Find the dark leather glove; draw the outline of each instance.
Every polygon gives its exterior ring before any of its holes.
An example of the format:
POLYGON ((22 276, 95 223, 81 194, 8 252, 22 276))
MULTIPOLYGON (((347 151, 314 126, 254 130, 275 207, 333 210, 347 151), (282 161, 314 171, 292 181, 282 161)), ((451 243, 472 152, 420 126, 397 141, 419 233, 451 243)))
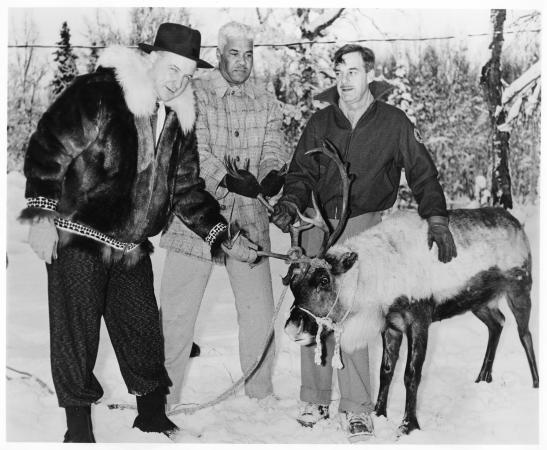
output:
POLYGON ((236 176, 229 173, 225 176, 220 184, 231 192, 240 195, 252 198, 256 198, 258 194, 262 192, 262 188, 255 176, 245 169, 237 169, 236 176))
POLYGON ((274 210, 271 216, 271 222, 273 223, 285 233, 287 233, 291 224, 293 224, 298 216, 298 209, 296 204, 290 201, 281 199, 273 206, 274 210))
POLYGON ((279 171, 274 169, 268 173, 260 183, 262 190, 262 194, 268 197, 272 197, 278 194, 284 185, 285 177, 283 170, 279 171))
POLYGON ((448 226, 448 218, 443 216, 432 216, 427 219, 429 227, 428 230, 428 243, 429 249, 431 249, 434 241, 437 245, 438 249, 438 258, 440 262, 447 263, 457 256, 457 252, 453 237, 448 226))

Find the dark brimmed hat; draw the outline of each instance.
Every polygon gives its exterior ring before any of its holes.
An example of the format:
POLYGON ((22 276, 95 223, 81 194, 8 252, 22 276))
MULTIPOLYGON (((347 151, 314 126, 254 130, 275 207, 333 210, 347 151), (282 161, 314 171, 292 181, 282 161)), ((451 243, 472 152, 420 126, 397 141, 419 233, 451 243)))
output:
POLYGON ((201 35, 199 31, 180 24, 168 23, 164 23, 159 26, 153 45, 142 43, 138 44, 139 48, 147 53, 154 51, 168 51, 190 59, 197 62, 197 68, 214 68, 211 64, 199 58, 201 39, 201 35))

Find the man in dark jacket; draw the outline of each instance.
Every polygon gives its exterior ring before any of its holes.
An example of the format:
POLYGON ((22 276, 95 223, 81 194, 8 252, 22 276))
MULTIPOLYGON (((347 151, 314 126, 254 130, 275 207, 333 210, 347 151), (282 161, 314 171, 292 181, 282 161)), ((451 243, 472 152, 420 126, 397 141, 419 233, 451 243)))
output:
MULTIPOLYGON (((382 211, 391 207, 396 199, 401 171, 404 167, 409 185, 418 203, 418 213, 429 222, 428 244, 437 243, 439 260, 448 263, 457 253, 448 225, 445 197, 437 178, 438 173, 418 131, 402 111, 374 98, 369 87, 368 73, 374 69, 374 54, 370 49, 355 45, 345 45, 335 53, 334 62, 337 85, 316 97, 331 104, 314 114, 305 127, 287 174, 282 196, 276 206, 271 220, 285 232, 297 217, 297 209, 304 210, 311 206, 311 191, 315 192, 333 226, 337 225, 341 213, 342 187, 336 165, 324 155, 306 156, 305 151, 321 146, 326 137, 340 150, 342 159, 349 163, 349 170, 355 177, 352 183, 349 203, 350 215, 340 241, 355 235, 380 222, 382 211)), ((373 425, 370 415, 372 408, 368 353, 368 348, 349 354, 343 353, 344 368, 337 371, 341 396, 339 411, 343 413, 344 425, 348 431, 350 441, 366 439, 373 434, 373 425)), ((304 426, 312 426, 319 420, 328 418, 332 379, 332 367, 314 366, 314 348, 301 347, 301 400, 305 403, 297 420, 304 426)), ((301 243, 309 256, 315 254, 322 241, 322 235, 315 229, 303 234, 301 243)), ((334 341, 331 334, 327 342, 327 351, 332 356, 334 341)))
POLYGON ((153 249, 147 238, 160 232, 166 225, 171 212, 208 243, 213 253, 224 250, 236 258, 253 262, 257 256, 251 242, 242 237, 235 242, 227 242, 227 226, 216 200, 204 190, 204 181, 199 177, 199 159, 194 128, 195 115, 193 94, 190 81, 196 67, 211 68, 209 64, 199 59, 200 32, 178 24, 161 24, 153 45, 139 44, 144 53, 122 48, 106 49, 102 55, 96 72, 76 78, 45 112, 28 144, 25 162, 27 207, 20 217, 30 222, 29 244, 47 264, 52 374, 59 405, 66 409, 67 427, 65 442, 94 442, 89 406, 101 398, 103 391, 93 372, 99 342, 100 320, 104 318, 128 391, 137 396, 138 415, 133 426, 147 432, 162 432, 173 439, 179 429, 165 415, 165 397, 170 381, 165 369, 159 315, 153 288, 153 275, 149 254, 153 249))

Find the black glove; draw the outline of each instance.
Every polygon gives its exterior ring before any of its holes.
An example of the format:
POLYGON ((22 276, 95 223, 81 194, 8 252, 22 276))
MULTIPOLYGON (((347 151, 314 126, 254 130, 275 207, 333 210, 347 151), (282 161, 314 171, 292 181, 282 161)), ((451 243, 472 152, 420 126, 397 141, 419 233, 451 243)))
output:
POLYGON ((285 233, 287 233, 291 224, 295 222, 298 215, 298 209, 296 204, 290 201, 281 199, 273 206, 274 210, 271 216, 271 222, 273 223, 285 233))
POLYGON ((262 190, 263 195, 268 197, 272 197, 279 193, 283 186, 284 185, 285 177, 283 169, 280 171, 274 169, 267 174, 260 183, 262 190))
POLYGON ((434 241, 437 245, 438 249, 438 260, 444 263, 448 262, 457 256, 457 252, 453 237, 448 226, 448 218, 443 216, 432 216, 427 219, 429 227, 428 230, 428 245, 430 250, 434 241))
POLYGON ((252 198, 256 198, 258 194, 262 192, 262 188, 255 176, 245 169, 237 169, 236 175, 226 174, 226 175, 221 182, 220 185, 227 188, 230 192, 252 198))

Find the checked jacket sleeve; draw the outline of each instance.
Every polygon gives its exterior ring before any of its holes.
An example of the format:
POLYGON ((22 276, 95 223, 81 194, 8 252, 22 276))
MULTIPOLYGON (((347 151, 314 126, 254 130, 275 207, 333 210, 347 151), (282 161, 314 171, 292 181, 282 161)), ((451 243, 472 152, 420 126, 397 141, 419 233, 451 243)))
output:
POLYGON ((208 236, 209 232, 219 223, 226 224, 227 222, 221 214, 219 203, 210 193, 205 190, 205 182, 200 176, 200 161, 197 147, 196 134, 193 130, 185 136, 179 151, 179 160, 175 183, 174 203, 173 212, 190 229, 204 239, 208 236))

